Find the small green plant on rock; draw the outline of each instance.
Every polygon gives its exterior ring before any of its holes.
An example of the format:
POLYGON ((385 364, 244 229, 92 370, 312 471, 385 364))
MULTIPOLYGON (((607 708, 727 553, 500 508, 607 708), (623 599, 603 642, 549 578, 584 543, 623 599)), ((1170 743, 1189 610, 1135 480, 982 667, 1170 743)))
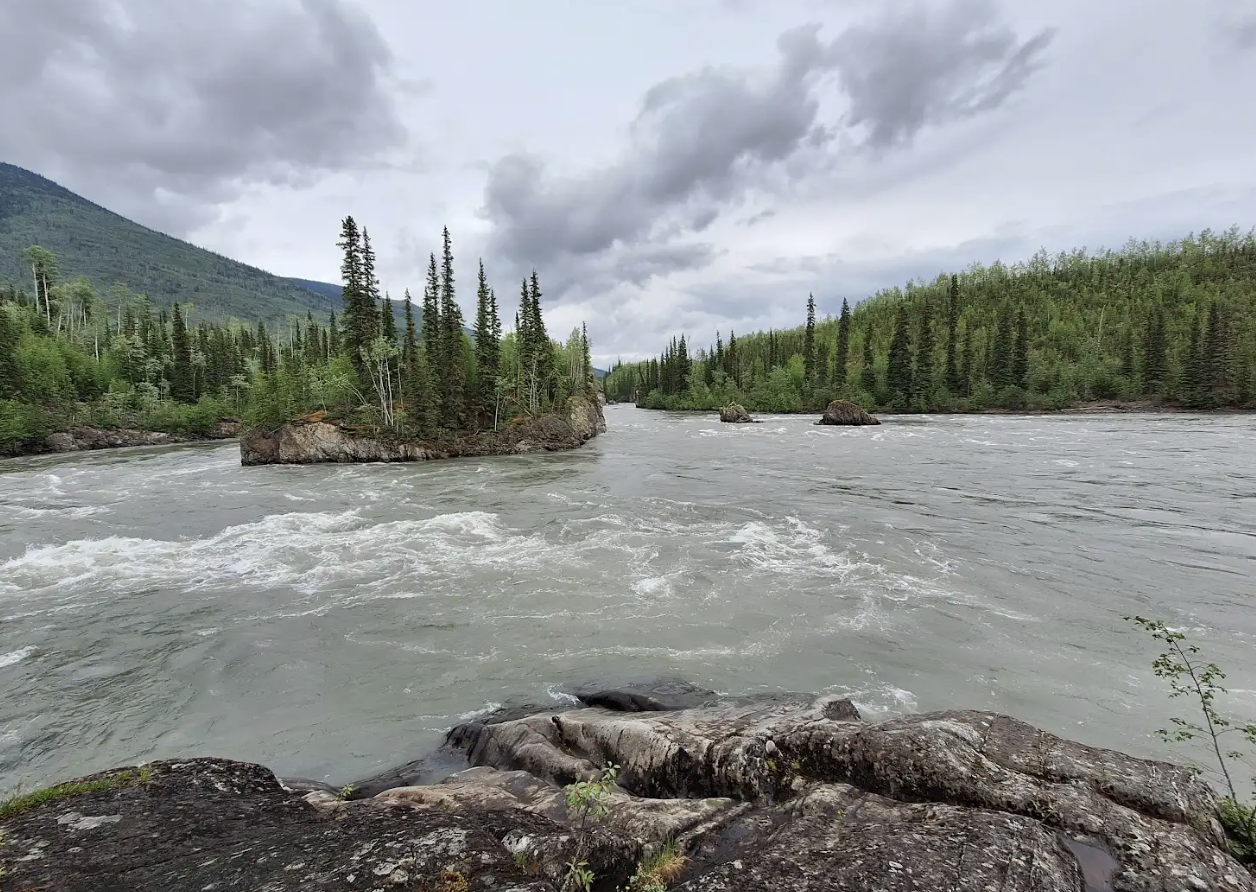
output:
POLYGON ((134 770, 130 769, 112 772, 93 779, 67 782, 25 794, 15 793, 0 803, 0 820, 12 817, 34 807, 72 797, 98 792, 113 790, 137 784, 146 784, 152 777, 152 769, 144 765, 134 770))
POLYGON ((590 892, 595 878, 587 863, 587 859, 592 841, 588 822, 598 822, 609 814, 609 801, 616 784, 619 766, 609 763, 595 780, 577 782, 567 786, 565 800, 569 812, 579 817, 579 824, 576 831, 577 847, 561 886, 562 892, 590 892))
POLYGON ((337 797, 338 800, 343 802, 349 800, 354 790, 354 784, 345 784, 340 790, 337 797))
POLYGON ((1166 648, 1152 664, 1154 674, 1169 682, 1171 698, 1186 697, 1198 703, 1203 723, 1175 717, 1170 720, 1174 728, 1158 730, 1157 734, 1169 743, 1200 741, 1210 748, 1215 757, 1226 792, 1219 805, 1220 819, 1230 838, 1231 852, 1240 860, 1249 865, 1256 864, 1256 796, 1248 804, 1241 801, 1229 768, 1229 761, 1250 762, 1251 752, 1223 748, 1223 741, 1236 734, 1250 747, 1256 747, 1256 723, 1237 724, 1220 713, 1216 705, 1217 695, 1228 693, 1221 683, 1227 677, 1217 665, 1200 657, 1200 647, 1186 642, 1184 634, 1168 627, 1164 622, 1139 616, 1125 616, 1126 620, 1136 624, 1166 648))
POLYGON ((681 876, 687 859, 676 842, 668 842, 655 853, 642 861, 629 881, 628 888, 623 892, 664 892, 681 876))

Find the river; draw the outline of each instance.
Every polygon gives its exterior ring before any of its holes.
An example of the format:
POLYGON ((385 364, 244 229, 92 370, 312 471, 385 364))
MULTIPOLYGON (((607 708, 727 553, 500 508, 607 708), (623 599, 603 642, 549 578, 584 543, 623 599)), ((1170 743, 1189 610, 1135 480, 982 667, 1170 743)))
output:
POLYGON ((1256 718, 1256 448, 1256 418, 1189 415, 889 418, 878 428, 818 428, 809 417, 767 416, 759 426, 720 425, 712 416, 654 413, 617 405, 606 410, 610 432, 575 452, 420 464, 241 468, 236 443, 27 458, 0 463, 0 793, 145 759, 212 754, 261 762, 281 773, 344 782, 423 755, 451 724, 507 699, 559 701, 574 683, 678 676, 730 694, 777 690, 848 693, 868 716, 962 707, 1005 711, 1066 736, 1143 755, 1167 754, 1152 732, 1190 704, 1171 700, 1148 667, 1157 650, 1120 617, 1133 611, 1162 618, 1192 635, 1230 673, 1231 705, 1256 718))

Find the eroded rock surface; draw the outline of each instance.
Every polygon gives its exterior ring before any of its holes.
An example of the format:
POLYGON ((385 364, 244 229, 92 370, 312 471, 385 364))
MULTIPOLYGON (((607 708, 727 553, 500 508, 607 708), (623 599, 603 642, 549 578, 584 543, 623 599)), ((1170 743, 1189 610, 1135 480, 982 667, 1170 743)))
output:
POLYGON ((489 430, 438 441, 405 441, 371 436, 352 430, 318 415, 284 424, 272 430, 253 429, 243 432, 240 441, 242 465, 424 461, 444 458, 520 454, 576 448, 607 429, 599 401, 573 396, 565 412, 508 420, 496 431, 489 430))
POLYGON ((871 425, 879 425, 880 421, 868 413, 855 403, 845 400, 834 400, 828 404, 821 418, 817 423, 821 425, 843 425, 848 426, 871 425))
POLYGON ((755 421, 744 407, 739 404, 731 404, 731 405, 719 408, 719 413, 720 421, 727 423, 756 423, 755 421))
POLYGON ((1003 715, 954 710, 865 723, 850 700, 783 695, 736 701, 678 681, 577 692, 579 707, 563 710, 521 703, 451 730, 440 753, 369 780, 347 800, 334 785, 292 779, 282 785, 263 767, 213 760, 156 763, 147 782, 47 803, 1 820, 4 890, 191 892, 195 890, 404 890, 408 892, 559 891, 570 860, 584 858, 598 878, 595 892, 623 889, 641 857, 670 842, 686 857, 672 888, 686 892, 967 892, 1256 892, 1256 879, 1228 855, 1212 791, 1185 769, 1065 740, 1003 715), (568 805, 563 785, 596 777, 610 762, 621 767, 605 819, 590 826, 568 805))
POLYGON ((0 455, 62 453, 126 447, 169 445, 236 438, 241 428, 239 421, 228 419, 219 422, 202 435, 184 435, 161 432, 119 428, 75 427, 68 431, 53 433, 44 438, 6 445, 0 444, 0 455))

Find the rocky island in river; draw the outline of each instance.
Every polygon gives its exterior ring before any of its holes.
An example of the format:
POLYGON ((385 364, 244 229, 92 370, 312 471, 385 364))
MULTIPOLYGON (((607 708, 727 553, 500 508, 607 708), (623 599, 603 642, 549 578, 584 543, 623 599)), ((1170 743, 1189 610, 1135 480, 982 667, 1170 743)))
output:
POLYGON ((600 401, 581 395, 568 398, 566 412, 554 411, 537 417, 523 416, 510 420, 497 430, 465 432, 443 439, 404 439, 357 430, 328 419, 321 413, 284 423, 273 429, 254 428, 243 433, 239 441, 242 465, 420 461, 446 458, 520 454, 576 448, 607 429, 600 401))
POLYGON ((976 711, 948 711, 866 722, 848 699, 788 695, 734 700, 675 681, 650 687, 581 692, 575 708, 525 706, 505 709, 450 730, 440 753, 345 787, 278 778, 263 766, 217 759, 174 760, 94 775, 7 804, 0 813, 4 888, 16 892, 142 892, 378 890, 559 892, 572 889, 573 866, 588 873, 591 890, 684 890, 688 892, 907 892, 911 890, 1002 890, 1006 892, 1256 892, 1256 878, 1229 855, 1213 791, 1187 769, 1068 741, 1006 716, 976 711), (581 808, 591 789, 600 808, 581 808))

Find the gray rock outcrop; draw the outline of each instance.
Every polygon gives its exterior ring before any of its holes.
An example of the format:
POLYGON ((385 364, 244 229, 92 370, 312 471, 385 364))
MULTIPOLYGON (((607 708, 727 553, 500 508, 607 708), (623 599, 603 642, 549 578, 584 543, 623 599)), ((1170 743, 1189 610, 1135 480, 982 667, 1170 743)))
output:
POLYGON ((871 425, 879 425, 880 421, 868 413, 855 403, 845 400, 834 400, 828 404, 821 419, 816 423, 822 425, 844 425, 848 426, 871 425))
POLYGON ((756 423, 745 408, 739 404, 732 404, 719 409, 719 417, 721 422, 730 423, 756 423))
MULTIPOLYGON (((522 705, 453 728, 433 764, 458 758, 464 767, 427 786, 377 786, 366 799, 336 795, 318 782, 279 782, 263 767, 211 760, 155 763, 148 783, 45 802, 1 819, 6 890, 185 892, 207 889, 308 890, 517 890, 557 892, 577 848, 597 877, 596 892, 625 888, 640 858, 671 842, 684 854, 671 888, 689 892, 915 892, 923 890, 995 890, 1009 892, 1256 892, 1256 878, 1228 854, 1213 791, 1186 769, 1068 741, 1006 716, 974 711, 948 711, 865 723, 849 700, 788 695, 734 702, 699 689, 673 685, 665 691, 634 687, 580 693, 585 706, 565 711, 522 705), (610 762, 621 767, 606 817, 586 832, 566 801, 563 785, 593 778, 610 762)), ((415 763, 383 777, 422 776, 415 763)))
POLYGON ((245 431, 240 439, 242 465, 425 461, 444 458, 520 454, 543 451, 557 451, 576 448, 607 429, 599 401, 573 396, 564 412, 514 419, 502 424, 499 430, 470 433, 447 440, 411 441, 369 435, 328 420, 321 414, 283 424, 274 429, 253 429, 245 431))
POLYGON ((63 453, 125 447, 171 445, 195 442, 229 439, 237 436, 241 428, 240 422, 226 418, 201 434, 180 434, 124 428, 75 427, 68 430, 51 434, 43 438, 5 446, 0 443, 0 455, 63 453))

